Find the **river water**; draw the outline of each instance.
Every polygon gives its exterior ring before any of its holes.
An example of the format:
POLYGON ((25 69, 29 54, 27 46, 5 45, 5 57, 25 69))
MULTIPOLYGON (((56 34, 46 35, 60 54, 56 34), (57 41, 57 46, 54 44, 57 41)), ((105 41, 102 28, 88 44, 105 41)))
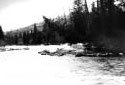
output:
MULTIPOLYGON (((38 54, 38 50, 39 51, 42 49, 49 48, 47 49, 53 48, 52 51, 54 48, 58 48, 55 46, 51 46, 47 47, 43 46, 29 46, 30 50, 20 50, 12 51, 0 52, 0 85, 125 85, 125 57, 111 57, 107 58, 103 57, 76 57, 72 55, 67 55, 59 57, 58 56, 54 56, 42 55, 38 54)), ((12 48, 20 48, 15 46, 15 47, 12 48)))
POLYGON ((76 62, 78 62, 76 66, 74 67, 73 72, 74 72, 80 76, 82 81, 86 83, 88 85, 124 85, 125 83, 125 59, 124 57, 120 58, 114 57, 116 58, 106 58, 100 57, 102 58, 96 57, 84 57, 80 58, 76 58, 75 61, 76 62))

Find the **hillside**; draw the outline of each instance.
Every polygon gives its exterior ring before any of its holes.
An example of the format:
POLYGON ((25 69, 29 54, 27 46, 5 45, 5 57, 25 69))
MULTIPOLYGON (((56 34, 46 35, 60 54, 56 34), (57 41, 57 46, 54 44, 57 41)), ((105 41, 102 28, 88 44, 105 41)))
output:
MULTIPOLYGON (((14 30, 6 32, 6 35, 14 35, 18 33, 21 33, 33 30, 34 28, 34 24, 32 24, 32 25, 21 28, 14 30)), ((37 29, 40 31, 44 30, 43 29, 43 24, 45 23, 41 22, 40 23, 36 23, 37 29)))

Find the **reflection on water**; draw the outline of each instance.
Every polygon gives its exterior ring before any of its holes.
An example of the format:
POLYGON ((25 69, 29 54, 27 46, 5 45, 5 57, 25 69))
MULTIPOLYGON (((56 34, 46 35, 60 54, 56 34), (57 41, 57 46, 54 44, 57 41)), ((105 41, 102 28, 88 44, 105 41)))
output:
POLYGON ((81 57, 83 58, 78 58, 74 61, 78 63, 77 64, 73 70, 71 71, 81 76, 82 74, 82 79, 83 81, 88 80, 96 82, 97 83, 89 84, 92 85, 113 85, 111 84, 118 85, 124 85, 125 83, 125 57, 112 57, 108 58, 102 57, 81 57))
MULTIPOLYGON (((108 74, 118 76, 125 76, 125 58, 123 57, 119 58, 119 57, 115 58, 108 58, 110 59, 106 58, 108 59, 102 59, 104 60, 105 60, 103 67, 100 68, 100 70, 101 70, 108 73, 108 74)), ((99 61, 98 63, 100 63, 100 61, 101 59, 97 60, 99 61)))

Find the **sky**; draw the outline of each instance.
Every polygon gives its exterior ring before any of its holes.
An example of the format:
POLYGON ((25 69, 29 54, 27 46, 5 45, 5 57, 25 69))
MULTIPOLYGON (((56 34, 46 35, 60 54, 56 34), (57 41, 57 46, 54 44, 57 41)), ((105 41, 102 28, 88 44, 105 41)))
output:
MULTIPOLYGON (((21 28, 32 24, 34 23, 41 22, 43 21, 42 16, 45 15, 45 16, 53 18, 59 16, 59 15, 63 15, 64 13, 67 14, 69 13, 69 10, 72 6, 73 0, 0 0, 0 25, 2 26, 3 30, 4 31, 8 31, 21 28)), ((87 1, 89 5, 90 7, 90 5, 93 0, 87 0, 87 1)))

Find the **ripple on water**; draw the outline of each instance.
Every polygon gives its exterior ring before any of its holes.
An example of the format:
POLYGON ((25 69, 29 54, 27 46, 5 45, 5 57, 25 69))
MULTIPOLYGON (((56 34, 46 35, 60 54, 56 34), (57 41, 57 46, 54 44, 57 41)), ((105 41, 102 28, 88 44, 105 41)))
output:
POLYGON ((83 57, 81 58, 76 58, 76 61, 75 59, 74 63, 78 62, 77 63, 72 70, 72 71, 76 73, 77 75, 82 76, 81 79, 81 80, 85 82, 88 81, 92 81, 95 83, 89 84, 86 85, 124 85, 125 83, 125 57, 115 57, 111 58, 110 56, 110 58, 100 57, 83 57))

